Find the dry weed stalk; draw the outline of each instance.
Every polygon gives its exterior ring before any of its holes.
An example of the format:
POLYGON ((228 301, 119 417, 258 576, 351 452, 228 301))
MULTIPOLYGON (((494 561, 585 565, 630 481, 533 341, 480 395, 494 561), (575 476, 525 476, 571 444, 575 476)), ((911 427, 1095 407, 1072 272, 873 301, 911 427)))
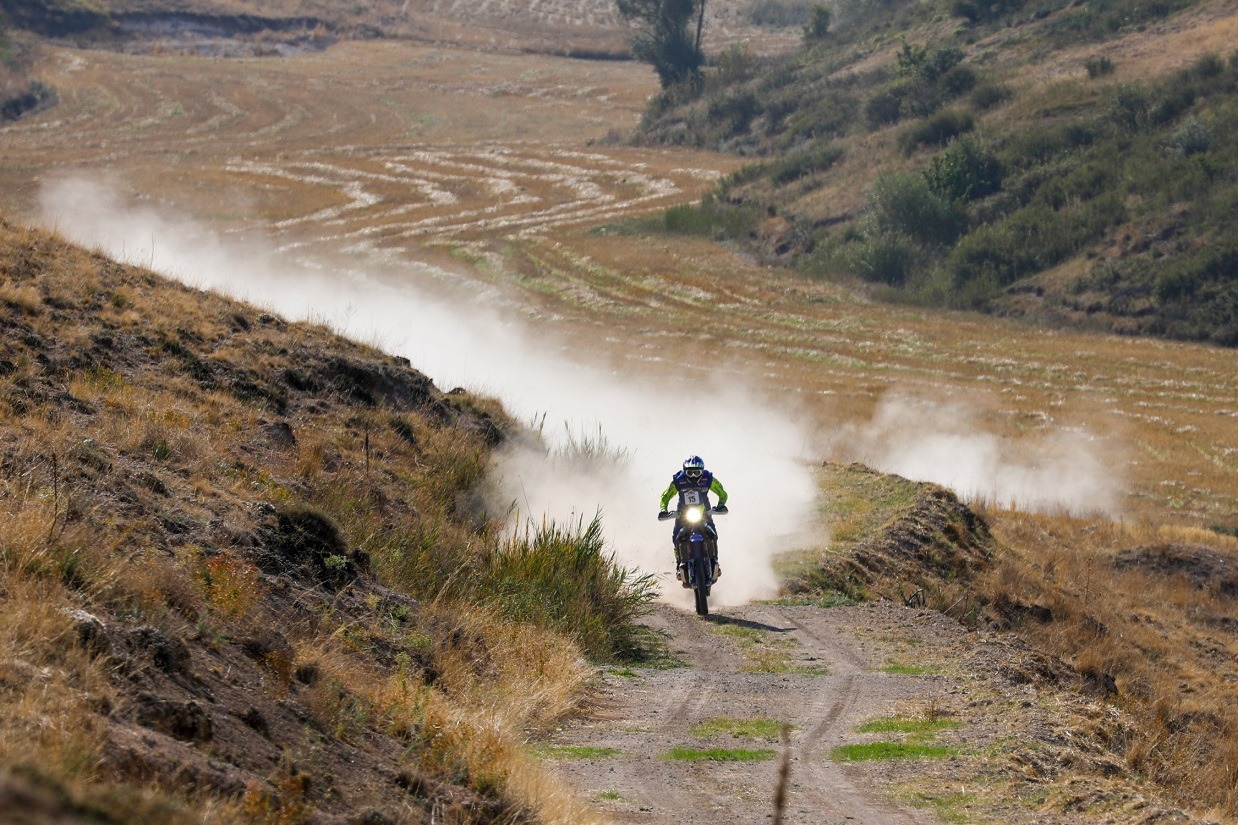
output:
POLYGON ((781 728, 780 737, 783 751, 781 756, 774 795, 774 808, 772 818, 772 825, 781 825, 786 807, 790 778, 790 768, 791 748, 790 743, 791 725, 784 723, 781 728))

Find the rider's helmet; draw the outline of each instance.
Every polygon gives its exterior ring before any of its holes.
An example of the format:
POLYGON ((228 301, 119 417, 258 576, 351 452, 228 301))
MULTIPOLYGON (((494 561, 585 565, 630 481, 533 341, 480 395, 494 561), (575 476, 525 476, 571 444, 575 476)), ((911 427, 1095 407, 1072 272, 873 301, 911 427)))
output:
POLYGON ((683 465, 683 469, 685 476, 689 479, 694 481, 698 479, 702 476, 705 466, 703 460, 700 456, 693 455, 684 460, 683 465))

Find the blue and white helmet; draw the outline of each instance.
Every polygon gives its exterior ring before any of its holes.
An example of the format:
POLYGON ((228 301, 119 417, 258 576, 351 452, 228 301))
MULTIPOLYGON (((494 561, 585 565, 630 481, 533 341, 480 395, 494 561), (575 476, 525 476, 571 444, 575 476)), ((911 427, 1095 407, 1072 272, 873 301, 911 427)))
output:
POLYGON ((685 475, 690 479, 694 480, 700 478, 704 471, 704 463, 702 457, 693 454, 683 461, 683 470, 685 475))

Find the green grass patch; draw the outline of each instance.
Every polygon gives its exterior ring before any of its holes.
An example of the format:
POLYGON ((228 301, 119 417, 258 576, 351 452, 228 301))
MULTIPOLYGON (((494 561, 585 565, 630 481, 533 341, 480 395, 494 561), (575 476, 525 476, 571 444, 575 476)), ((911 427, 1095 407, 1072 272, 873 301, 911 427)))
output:
POLYGON ((704 721, 690 728, 692 735, 704 738, 708 738, 721 735, 729 735, 748 738, 777 738, 780 734, 783 723, 767 718, 739 719, 723 717, 704 721))
POLYGON ((771 600, 761 600, 757 603, 779 606, 809 606, 823 608, 830 608, 855 605, 859 603, 857 600, 841 592, 830 590, 813 596, 795 597, 783 597, 771 600))
POLYGON ((957 753, 955 749, 943 746, 939 746, 893 742, 878 742, 872 743, 840 746, 831 752, 831 757, 836 761, 848 762, 946 758, 957 753))
POLYGON ((683 746, 678 746, 667 752, 663 758, 670 760, 692 761, 739 762, 766 761, 774 758, 776 752, 772 749, 732 749, 716 748, 702 749, 683 746))
POLYGON ((536 749, 537 753, 545 758, 556 759, 597 759, 613 757, 623 753, 619 749, 606 747, 561 745, 545 745, 536 749))
POLYGON ((914 665, 895 661, 891 661, 881 668, 881 672, 894 675, 923 675, 939 673, 939 669, 932 666, 924 665, 914 665))
POLYGON ((861 733, 883 733, 892 732, 917 734, 932 733, 944 730, 953 730, 963 727, 963 723, 955 720, 936 718, 883 717, 866 722, 856 729, 861 733))
POLYGON ((612 675, 627 678, 641 678, 641 674, 629 667, 618 667, 616 668, 610 668, 605 671, 608 675, 612 675))
POLYGON ((623 799, 622 795, 618 791, 612 790, 606 790, 608 791, 603 791, 598 794, 598 799, 606 801, 619 801, 623 799))

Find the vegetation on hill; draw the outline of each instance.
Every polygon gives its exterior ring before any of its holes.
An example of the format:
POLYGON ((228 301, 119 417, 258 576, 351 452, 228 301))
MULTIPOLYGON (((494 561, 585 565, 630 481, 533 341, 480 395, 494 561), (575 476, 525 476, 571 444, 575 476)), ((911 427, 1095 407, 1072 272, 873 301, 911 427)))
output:
POLYGON ((10 31, 9 20, 0 8, 0 122, 9 121, 54 104, 57 99, 55 91, 36 78, 30 77, 31 48, 20 36, 10 31))
POLYGON ((1149 26, 1188 25, 1184 15, 1212 13, 1208 3, 1018 2, 848 3, 837 29, 782 58, 759 61, 737 50, 720 56, 704 82, 673 87, 653 100, 640 129, 640 141, 697 145, 762 158, 725 179, 699 206, 667 215, 667 228, 737 239, 811 276, 869 284, 876 294, 925 304, 1008 313, 1135 333, 1238 345, 1238 137, 1238 56, 1203 52, 1171 71, 1122 66, 1121 39, 1157 39, 1149 26), (1057 79, 1041 82, 1036 74, 1052 64, 1057 79))
POLYGON ((1238 817, 1238 719, 1231 711, 1238 699, 1238 540, 1221 532, 1178 527, 1122 524, 1004 510, 970 509, 944 488, 875 472, 863 466, 828 464, 822 473, 827 515, 834 527, 829 549, 787 561, 783 570, 792 592, 815 601, 884 597, 940 610, 977 630, 1013 631, 1037 651, 1032 668, 1010 671, 1012 684, 1058 682, 1107 704, 1106 712, 1070 734, 1090 752, 1104 758, 1058 762, 1048 753, 1009 754, 1027 769, 1029 798, 1043 795, 1043 785, 1065 771, 1111 777, 1120 774, 1153 780, 1182 805, 1238 817))
POLYGON ((574 708, 590 671, 586 659, 610 660, 635 646, 631 625, 650 596, 649 584, 614 566, 594 525, 554 525, 512 536, 477 504, 492 453, 514 431, 496 404, 460 391, 442 392, 404 361, 343 340, 328 331, 185 288, 68 245, 53 235, 0 221, 0 675, 0 793, 63 800, 62 810, 106 822, 298 822, 319 814, 344 823, 592 821, 544 777, 524 748, 525 739, 574 708))

